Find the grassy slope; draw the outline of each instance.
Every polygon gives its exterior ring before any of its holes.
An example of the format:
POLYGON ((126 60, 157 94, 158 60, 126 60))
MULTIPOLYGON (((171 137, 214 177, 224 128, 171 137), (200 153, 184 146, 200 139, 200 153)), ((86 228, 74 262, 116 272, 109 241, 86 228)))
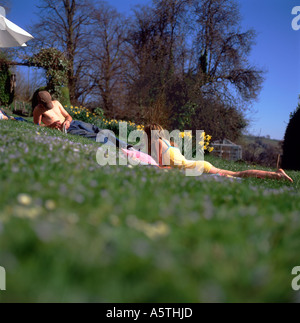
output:
POLYGON ((244 135, 240 140, 240 143, 243 144, 250 144, 250 143, 254 144, 257 139, 261 140, 263 143, 274 147, 276 148, 280 147, 280 141, 275 139, 270 139, 265 137, 261 137, 253 136, 244 135))
MULTIPOLYGON (((67 136, 56 131, 18 122, 9 121, 0 123, 0 265, 7 269, 7 292, 0 292, 0 301, 57 302, 198 302, 299 301, 299 296, 291 289, 292 267, 299 265, 300 235, 299 173, 288 172, 296 180, 294 184, 269 180, 246 179, 241 181, 205 176, 190 179, 177 170, 166 171, 148 167, 98 166, 96 162, 97 144, 79 137, 67 136)), ((233 164, 211 157, 207 159, 216 166, 234 170, 248 169, 246 164, 233 164)))

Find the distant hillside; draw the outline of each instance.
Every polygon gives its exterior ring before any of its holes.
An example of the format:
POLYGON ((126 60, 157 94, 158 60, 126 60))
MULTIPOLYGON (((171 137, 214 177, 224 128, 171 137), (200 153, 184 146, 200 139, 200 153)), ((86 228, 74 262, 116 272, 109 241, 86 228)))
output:
POLYGON ((269 138, 265 137, 253 136, 249 135, 245 135, 240 139, 235 142, 242 146, 243 152, 243 160, 254 164, 258 164, 270 167, 276 167, 277 165, 279 155, 282 155, 282 141, 269 138))
POLYGON ((239 143, 237 144, 245 144, 254 143, 259 140, 264 144, 270 145, 276 147, 280 146, 282 141, 265 137, 255 136, 249 135, 245 135, 238 141, 239 143))

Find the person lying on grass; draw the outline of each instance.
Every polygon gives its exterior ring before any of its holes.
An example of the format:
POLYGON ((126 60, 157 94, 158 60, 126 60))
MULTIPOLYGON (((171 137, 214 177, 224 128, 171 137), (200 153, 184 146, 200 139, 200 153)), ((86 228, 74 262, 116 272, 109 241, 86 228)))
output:
POLYGON ((10 116, 0 109, 0 120, 9 120, 20 121, 29 122, 29 121, 21 117, 16 117, 10 116))
MULTIPOLYGON (((96 141, 98 135, 102 134, 103 130, 94 125, 84 122, 77 120, 73 120, 69 114, 63 107, 60 102, 56 100, 52 100, 50 93, 46 91, 40 91, 37 95, 37 100, 38 104, 33 111, 33 119, 35 124, 66 132, 66 133, 85 137, 96 141)), ((127 148, 131 148, 132 146, 126 143, 121 141, 110 133, 103 133, 103 142, 99 141, 102 143, 106 143, 109 141, 115 143, 117 147, 127 148)))
POLYGON ((9 119, 0 109, 0 120, 8 120, 9 119))
POLYGON ((10 116, 0 109, 0 120, 9 120, 22 121, 26 121, 26 120, 20 117, 16 117, 10 116))
POLYGON ((169 166, 186 170, 188 169, 193 170, 198 170, 199 173, 214 174, 218 174, 222 176, 240 177, 241 178, 251 177, 264 179, 287 180, 293 183, 293 180, 281 169, 275 172, 272 172, 260 170, 250 170, 235 172, 217 168, 208 162, 204 161, 190 161, 185 158, 177 147, 172 146, 170 142, 164 137, 163 133, 164 129, 158 124, 150 124, 145 127, 145 132, 148 139, 148 154, 151 155, 151 147, 154 147, 154 154, 160 166, 169 166))

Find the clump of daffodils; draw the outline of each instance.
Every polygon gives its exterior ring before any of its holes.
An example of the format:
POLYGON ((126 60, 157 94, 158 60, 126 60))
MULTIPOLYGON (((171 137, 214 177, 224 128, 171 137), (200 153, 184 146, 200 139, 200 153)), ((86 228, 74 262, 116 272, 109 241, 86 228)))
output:
MULTIPOLYGON (((125 122, 125 121, 113 119, 107 119, 102 116, 98 115, 95 113, 82 106, 74 106, 70 105, 72 106, 65 106, 65 108, 70 115, 76 120, 80 120, 89 123, 95 124, 101 128, 108 129, 113 131, 117 131, 119 129, 119 125, 121 122, 125 122)), ((141 131, 145 130, 143 125, 138 125, 133 122, 129 121, 126 121, 128 126, 128 131, 131 131, 136 130, 141 131)))
MULTIPOLYGON (((208 135, 207 136, 205 132, 203 132, 202 131, 200 140, 198 144, 199 144, 202 150, 203 147, 203 150, 209 152, 209 153, 213 151, 214 149, 214 148, 210 146, 210 142, 212 138, 212 136, 208 135)), ((179 137, 186 140, 192 140, 192 132, 188 131, 184 131, 186 132, 180 132, 179 137)))
POLYGON ((190 139, 192 139, 192 135, 191 131, 186 131, 184 132, 180 132, 179 136, 183 139, 185 138, 190 139))
POLYGON ((212 152, 214 149, 214 148, 209 146, 210 144, 210 142, 212 138, 210 135, 206 135, 205 132, 202 132, 201 137, 201 139, 199 143, 200 146, 203 147, 204 151, 212 152))

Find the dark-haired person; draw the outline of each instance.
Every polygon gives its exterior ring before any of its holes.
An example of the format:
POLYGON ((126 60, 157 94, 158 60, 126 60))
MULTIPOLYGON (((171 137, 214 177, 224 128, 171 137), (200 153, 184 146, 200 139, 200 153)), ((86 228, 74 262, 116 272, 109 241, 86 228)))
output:
POLYGON ((115 143, 117 147, 127 148, 131 148, 132 146, 126 143, 121 141, 110 133, 108 133, 94 125, 84 122, 77 120, 73 120, 69 114, 63 107, 60 102, 56 100, 52 100, 50 93, 46 91, 40 91, 37 95, 37 101, 38 103, 33 112, 33 119, 35 124, 55 129, 66 132, 70 134, 82 136, 96 141, 98 135, 98 140, 100 137, 100 143, 109 143, 107 142, 115 143))

